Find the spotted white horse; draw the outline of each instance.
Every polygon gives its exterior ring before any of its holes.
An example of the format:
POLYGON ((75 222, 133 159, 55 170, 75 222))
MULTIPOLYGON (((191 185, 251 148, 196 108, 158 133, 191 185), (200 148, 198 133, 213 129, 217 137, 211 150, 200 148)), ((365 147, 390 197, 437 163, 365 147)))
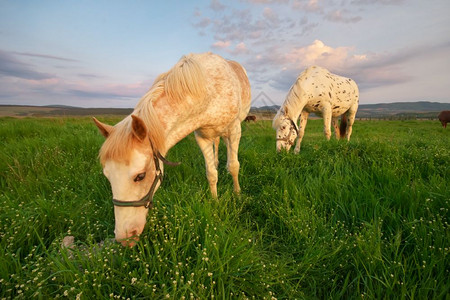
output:
POLYGON ((285 100, 273 120, 273 127, 276 131, 276 135, 277 139, 276 146, 277 151, 284 149, 288 151, 298 137, 294 152, 299 152, 307 121, 309 114, 312 113, 323 117, 324 123, 324 132, 327 139, 329 140, 331 136, 331 124, 334 127, 336 138, 345 138, 349 141, 352 131, 352 127, 358 107, 359 101, 359 93, 358 88, 354 80, 336 75, 323 68, 317 66, 313 66, 308 68, 300 74, 288 93, 285 100), (342 115, 340 126, 338 126, 338 117, 342 115), (297 121, 300 116, 300 127, 297 126, 297 121))
POLYGON ((240 191, 238 176, 240 166, 237 155, 241 133, 241 121, 245 119, 250 108, 250 85, 244 68, 236 62, 227 60, 211 53, 185 55, 169 72, 160 75, 147 93, 138 103, 132 114, 114 126, 104 124, 94 118, 95 123, 106 139, 100 151, 100 159, 103 166, 103 171, 111 184, 115 217, 115 237, 124 245, 133 246, 144 228, 148 211, 152 204, 152 199, 162 180, 163 163, 169 163, 164 157, 168 150, 190 133, 194 131, 196 140, 202 151, 206 165, 206 172, 212 195, 217 198, 217 182, 218 178, 217 165, 218 142, 222 136, 227 148, 227 167, 233 179, 235 193, 240 191))

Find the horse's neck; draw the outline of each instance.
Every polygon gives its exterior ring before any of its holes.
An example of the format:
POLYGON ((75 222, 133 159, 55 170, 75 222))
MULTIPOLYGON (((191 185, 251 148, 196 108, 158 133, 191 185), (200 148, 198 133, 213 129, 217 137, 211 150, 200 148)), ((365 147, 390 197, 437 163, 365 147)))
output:
POLYGON ((283 108, 286 112, 286 107, 288 111, 288 116, 296 123, 306 103, 302 103, 304 102, 299 100, 301 99, 294 99, 298 101, 290 101, 287 105, 286 101, 283 105, 283 108))
POLYGON ((298 79, 295 84, 291 87, 284 103, 283 102, 283 107, 284 111, 288 111, 288 116, 296 123, 303 109, 307 103, 307 99, 304 97, 302 97, 303 92, 298 81, 298 79))
POLYGON ((197 125, 195 121, 196 116, 191 114, 192 111, 185 109, 180 109, 168 104, 163 98, 157 99, 154 104, 154 108, 163 126, 166 139, 165 142, 165 150, 167 151, 185 137, 197 129, 197 125))

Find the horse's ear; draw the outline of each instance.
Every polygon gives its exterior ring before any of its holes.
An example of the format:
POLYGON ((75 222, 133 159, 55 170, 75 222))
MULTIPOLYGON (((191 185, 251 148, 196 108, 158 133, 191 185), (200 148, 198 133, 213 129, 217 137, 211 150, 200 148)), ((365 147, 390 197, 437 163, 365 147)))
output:
POLYGON ((106 138, 107 138, 113 129, 113 126, 108 125, 103 123, 99 121, 94 117, 93 116, 93 120, 96 125, 100 131, 102 135, 106 138))
POLYGON ((138 140, 143 141, 147 138, 147 134, 148 132, 147 127, 142 119, 134 115, 131 115, 132 119, 132 131, 134 135, 138 140))
POLYGON ((283 108, 285 115, 288 115, 288 108, 286 107, 283 108))

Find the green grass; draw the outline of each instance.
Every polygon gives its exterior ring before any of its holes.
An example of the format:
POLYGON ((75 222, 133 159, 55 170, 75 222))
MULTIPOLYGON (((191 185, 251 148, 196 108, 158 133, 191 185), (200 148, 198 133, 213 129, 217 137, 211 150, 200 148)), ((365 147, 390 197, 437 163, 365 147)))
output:
MULTIPOLYGON (((444 130, 437 121, 356 121, 351 141, 325 141, 320 120, 309 120, 300 155, 275 152, 275 135, 268 120, 244 125, 240 151, 242 195, 232 195, 232 181, 225 168, 225 146, 221 144, 217 202, 210 197, 201 153, 192 134, 169 151, 168 159, 183 162, 179 167, 166 167, 165 180, 155 196, 155 207, 149 214, 146 227, 137 246, 131 249, 113 243, 99 249, 96 243, 113 237, 114 219, 109 183, 103 174, 96 155, 103 139, 89 118, 29 119, 1 118, 0 123, 1 142, 0 161, 0 298, 139 299, 183 298, 258 299, 346 299, 350 298, 379 299, 448 299, 450 263, 449 203, 450 199, 450 130, 444 130), (65 235, 75 235, 77 245, 91 251, 61 249, 60 244, 65 235)), ((110 118, 106 122, 115 123, 120 119, 110 118)))

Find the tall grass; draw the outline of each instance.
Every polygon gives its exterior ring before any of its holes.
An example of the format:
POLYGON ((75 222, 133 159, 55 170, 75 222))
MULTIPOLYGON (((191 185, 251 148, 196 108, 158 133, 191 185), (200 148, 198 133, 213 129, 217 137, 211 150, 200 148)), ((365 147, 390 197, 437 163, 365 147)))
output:
MULTIPOLYGON (((300 155, 286 153, 276 154, 274 132, 269 121, 244 124, 240 152, 242 193, 239 197, 232 194, 232 181, 225 168, 226 154, 223 144, 220 150, 218 201, 210 198, 202 156, 191 134, 169 151, 168 159, 183 162, 178 168, 166 168, 165 180, 155 196, 155 207, 149 214, 146 227, 137 246, 131 249, 110 242, 99 248, 98 243, 113 237, 114 219, 109 183, 103 174, 96 156, 103 139, 89 119, 18 119, 2 118, 0 122, 1 143, 0 160, 0 298, 71 298, 89 299, 196 298, 318 299, 329 298, 390 298, 445 299, 449 293, 449 234, 450 168, 449 131, 441 128, 437 121, 356 121, 352 141, 325 141, 320 120, 309 120, 300 155), (74 235, 78 247, 73 250, 61 249, 61 240, 68 235, 74 235)), ((115 123, 118 118, 111 118, 106 122, 115 123)))

